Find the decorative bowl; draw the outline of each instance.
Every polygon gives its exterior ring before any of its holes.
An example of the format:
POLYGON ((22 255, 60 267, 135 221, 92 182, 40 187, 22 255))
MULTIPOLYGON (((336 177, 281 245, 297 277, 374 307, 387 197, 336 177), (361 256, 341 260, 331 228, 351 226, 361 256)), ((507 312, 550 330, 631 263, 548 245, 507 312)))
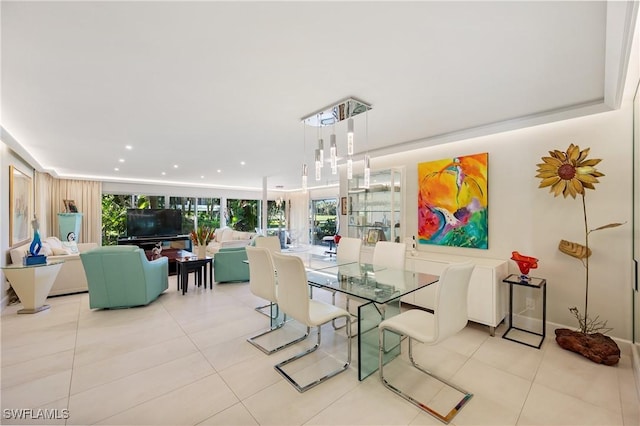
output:
POLYGON ((531 269, 534 269, 538 267, 538 259, 533 257, 527 256, 521 254, 513 250, 511 259, 515 261, 518 266, 521 273, 521 279, 528 279, 528 275, 531 269))

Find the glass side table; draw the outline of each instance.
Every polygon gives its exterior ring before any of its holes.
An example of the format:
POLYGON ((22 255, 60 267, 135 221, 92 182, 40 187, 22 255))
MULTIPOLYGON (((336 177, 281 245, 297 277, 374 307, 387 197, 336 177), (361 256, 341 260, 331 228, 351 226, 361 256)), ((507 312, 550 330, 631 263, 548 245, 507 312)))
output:
POLYGON ((511 274, 502 281, 509 284, 509 327, 505 332, 502 337, 506 339, 532 347, 540 349, 546 336, 546 279, 531 277, 523 279, 520 274, 511 274), (542 290, 542 332, 537 332, 513 326, 513 289, 514 285, 523 286, 542 290), (528 342, 523 338, 527 335, 540 336, 538 344, 528 342), (521 334, 520 338, 507 336, 510 334, 521 334))
POLYGON ((14 264, 2 267, 5 276, 15 291, 24 308, 17 311, 18 314, 33 314, 50 308, 50 306, 45 304, 46 299, 52 287, 56 277, 64 261, 58 260, 49 262, 45 264, 29 265, 14 264))

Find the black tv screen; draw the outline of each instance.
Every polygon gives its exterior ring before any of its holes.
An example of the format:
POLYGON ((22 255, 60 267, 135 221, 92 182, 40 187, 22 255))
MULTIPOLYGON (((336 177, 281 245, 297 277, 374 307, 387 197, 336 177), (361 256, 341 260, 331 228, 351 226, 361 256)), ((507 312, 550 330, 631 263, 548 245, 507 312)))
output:
POLYGON ((150 237, 178 235, 182 234, 182 211, 174 209, 127 209, 127 237, 150 237))

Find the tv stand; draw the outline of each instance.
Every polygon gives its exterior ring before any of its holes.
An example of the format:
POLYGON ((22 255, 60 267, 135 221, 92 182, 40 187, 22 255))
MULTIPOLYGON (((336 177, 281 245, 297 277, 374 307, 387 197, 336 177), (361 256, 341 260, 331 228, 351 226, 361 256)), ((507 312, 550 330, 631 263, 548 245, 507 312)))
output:
POLYGON ((159 243, 178 241, 188 241, 180 247, 163 248, 161 255, 168 258, 169 275, 174 275, 176 272, 176 257, 181 257, 187 255, 191 250, 191 243, 189 235, 171 235, 167 236, 141 237, 121 237, 117 239, 118 245, 135 245, 144 250, 148 259, 151 260, 153 255, 151 251, 156 244, 159 243))
MULTIPOLYGON (((190 241, 188 233, 184 235, 153 236, 151 237, 120 237, 117 241, 118 245, 135 245, 145 250, 150 249, 154 247, 156 243, 160 242, 161 243, 165 242, 178 241, 190 241)), ((190 243, 187 245, 185 245, 185 249, 190 250, 191 246, 190 243)))

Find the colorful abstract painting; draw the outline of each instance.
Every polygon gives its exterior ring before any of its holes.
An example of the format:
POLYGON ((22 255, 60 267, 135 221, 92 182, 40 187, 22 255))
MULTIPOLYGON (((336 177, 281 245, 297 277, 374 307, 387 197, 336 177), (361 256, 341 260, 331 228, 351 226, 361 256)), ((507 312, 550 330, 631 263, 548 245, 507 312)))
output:
POLYGON ((488 249, 488 243, 488 153, 477 154, 443 159, 418 164, 418 243, 423 244, 488 249))

